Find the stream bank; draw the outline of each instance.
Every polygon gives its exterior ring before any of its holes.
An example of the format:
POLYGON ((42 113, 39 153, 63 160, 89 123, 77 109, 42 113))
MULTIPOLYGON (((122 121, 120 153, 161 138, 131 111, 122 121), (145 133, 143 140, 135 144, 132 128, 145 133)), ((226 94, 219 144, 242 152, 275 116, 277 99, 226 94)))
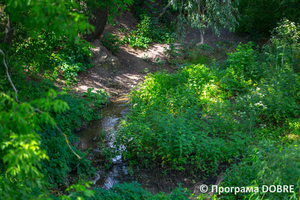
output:
POLYGON ((125 95, 112 100, 109 105, 101 110, 101 119, 92 121, 87 128, 79 131, 76 134, 80 139, 78 146, 80 150, 88 152, 86 157, 92 162, 92 166, 96 168, 97 170, 94 176, 88 180, 93 182, 95 187, 99 187, 103 189, 110 189, 114 184, 121 183, 129 183, 136 181, 146 190, 151 192, 154 194, 161 192, 170 193, 180 184, 182 188, 186 188, 195 193, 198 193, 197 189, 199 185, 204 184, 210 185, 215 183, 216 181, 222 174, 228 166, 224 164, 217 172, 217 174, 205 177, 203 173, 195 172, 187 166, 186 170, 182 171, 170 170, 172 169, 158 167, 146 168, 143 169, 139 168, 133 168, 129 167, 126 161, 119 155, 112 159, 112 162, 109 162, 102 153, 101 146, 104 145, 111 148, 113 145, 114 135, 117 133, 120 121, 126 117, 126 114, 129 110, 128 99, 125 95))
POLYGON ((127 171, 127 163, 123 160, 121 156, 119 155, 112 159, 111 163, 105 159, 101 149, 102 146, 111 147, 113 146, 114 136, 117 132, 119 123, 122 118, 124 118, 129 109, 128 105, 126 104, 128 99, 126 96, 121 96, 110 102, 110 104, 101 110, 101 119, 92 121, 88 127, 76 133, 80 140, 78 147, 84 151, 88 151, 88 155, 87 157, 92 163, 93 167, 97 168, 97 172, 95 173, 94 177, 91 181, 98 187, 105 189, 109 189, 116 183, 131 182, 133 181, 131 177, 127 171))
MULTIPOLYGON (((92 166, 99 168, 92 180, 98 187, 108 189, 115 183, 138 181, 145 189, 153 193, 163 192, 170 193, 174 188, 178 187, 177 183, 182 184, 182 187, 187 188, 192 191, 200 184, 214 184, 220 175, 228 166, 222 165, 216 174, 206 177, 201 172, 192 174, 193 169, 191 169, 187 166, 185 170, 180 172, 166 168, 133 169, 128 167, 127 163, 119 158, 114 161, 108 170, 103 167, 107 162, 101 152, 99 143, 110 146, 107 135, 115 132, 121 119, 125 116, 129 108, 126 104, 127 100, 126 95, 136 86, 141 82, 147 74, 161 70, 172 72, 177 69, 171 67, 168 62, 159 65, 153 61, 158 58, 166 62, 167 60, 164 50, 165 44, 151 44, 147 50, 134 49, 129 46, 121 46, 120 51, 116 55, 120 62, 120 67, 115 70, 111 70, 99 67, 94 67, 87 71, 79 74, 79 81, 74 88, 80 93, 86 92, 87 88, 104 89, 109 93, 112 98, 111 103, 101 111, 102 119, 93 122, 85 129, 75 134, 82 139, 81 140, 78 147, 86 152, 89 148, 88 159, 92 161, 92 166), (149 59, 144 59, 145 55, 149 56, 149 59)), ((211 31, 207 31, 205 40, 207 44, 212 45, 222 41, 228 41, 233 43, 246 42, 245 38, 235 36, 234 34, 227 31, 223 31, 221 37, 214 36, 211 31)), ((122 13, 124 17, 117 19, 120 23, 116 26, 106 26, 105 31, 120 35, 120 27, 129 27, 134 28, 137 23, 130 11, 122 13)), ((190 41, 199 39, 199 31, 193 30, 186 37, 187 46, 190 41)), ((92 49, 93 54, 96 55, 97 51, 92 49)), ((209 56, 214 57, 214 55, 209 56)))

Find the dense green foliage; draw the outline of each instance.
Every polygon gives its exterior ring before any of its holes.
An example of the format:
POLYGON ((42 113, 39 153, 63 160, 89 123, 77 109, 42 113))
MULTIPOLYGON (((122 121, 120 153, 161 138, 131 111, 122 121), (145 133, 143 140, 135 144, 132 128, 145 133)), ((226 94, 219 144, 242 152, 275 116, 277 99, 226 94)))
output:
MULTIPOLYGON (((24 80, 14 81, 20 90, 20 100, 29 98, 31 102, 18 104, 2 92, 1 99, 2 104, 1 113, 1 129, 4 135, 1 138, 1 155, 2 159, 1 164, 2 172, 0 176, 5 187, 2 187, 1 194, 11 199, 28 199, 35 196, 39 190, 43 194, 45 185, 51 188, 63 184, 68 184, 67 176, 70 171, 76 169, 78 174, 91 174, 94 170, 90 167, 90 162, 85 158, 79 160, 76 156, 72 154, 68 146, 64 137, 53 125, 56 122, 63 132, 68 135, 69 141, 73 143, 79 140, 71 133, 75 128, 83 125, 96 117, 91 106, 92 103, 97 108, 106 102, 106 97, 104 93, 94 94, 95 99, 87 100, 75 98, 67 94, 60 94, 57 97, 53 89, 49 94, 44 89, 49 89, 42 81, 38 85, 33 82, 24 84, 24 80), (34 109, 44 110, 44 114, 38 114, 34 109), (15 126, 16 120, 22 122, 19 126, 15 126)), ((73 148, 80 156, 84 157, 84 154, 73 148)))
POLYGON ((53 32, 57 37, 62 36, 66 37, 69 40, 76 39, 77 42, 79 40, 78 33, 85 33, 94 29, 93 25, 88 24, 87 21, 91 14, 91 10, 87 8, 96 8, 100 6, 103 8, 109 8, 109 19, 110 23, 114 23, 114 16, 120 13, 120 10, 127 10, 128 5, 132 4, 134 0, 109 0, 100 2, 95 0, 86 0, 81 3, 77 1, 72 1, 64 2, 57 0, 40 1, 38 0, 28 0, 24 1, 20 0, 5 0, 0 2, 1 5, 4 4, 5 15, 9 15, 9 20, 19 28, 24 29, 23 37, 30 36, 34 38, 38 37, 43 32, 53 32))
MULTIPOLYGON (((292 171, 297 174, 299 170, 298 159, 296 155, 299 150, 300 83, 299 70, 299 60, 300 50, 298 40, 291 40, 290 35, 300 28, 287 21, 282 21, 273 32, 272 42, 259 50, 251 42, 245 45, 238 45, 235 52, 229 54, 227 60, 223 63, 213 63, 209 66, 197 64, 186 66, 175 73, 159 72, 149 75, 137 90, 132 91, 130 95, 131 109, 126 119, 123 123, 116 144, 126 146, 126 151, 122 153, 131 165, 145 167, 161 166, 167 169, 172 168, 179 170, 199 170, 208 174, 214 173, 221 164, 235 163, 232 168, 228 170, 224 186, 238 186, 263 185, 293 184, 295 189, 293 193, 272 195, 268 193, 271 199, 298 198, 300 193, 298 176, 290 177, 292 171), (241 178, 239 172, 243 173, 241 178)), ((247 198, 264 197, 265 193, 247 193, 247 198)), ((231 200, 234 194, 227 194, 231 200)))
POLYGON ((183 21, 188 23, 191 27, 199 29, 204 32, 206 27, 211 27, 214 32, 218 35, 220 34, 219 31, 220 28, 227 28, 232 31, 237 24, 236 17, 234 14, 237 10, 232 4, 232 1, 228 0, 219 1, 211 0, 188 0, 186 1, 173 1, 171 4, 174 9, 180 11, 180 17, 183 21))
POLYGON ((154 163, 178 169, 183 170, 188 166, 208 173, 215 172, 219 164, 226 162, 230 162, 229 159, 234 158, 244 147, 245 141, 245 134, 240 131, 237 122, 232 121, 230 113, 224 111, 230 107, 230 102, 225 97, 217 85, 217 80, 216 71, 213 71, 203 65, 190 65, 182 70, 171 75, 165 72, 156 73, 151 75, 145 80, 145 84, 139 90, 135 91, 131 94, 131 100, 133 106, 126 122, 120 134, 119 142, 128 146, 125 156, 132 164, 142 163, 143 165, 150 166, 154 163))
MULTIPOLYGON (((130 31, 123 39, 123 43, 129 44, 131 47, 147 48, 151 42, 164 43, 168 44, 174 42, 176 38, 182 40, 188 32, 186 26, 202 30, 201 31, 201 35, 202 37, 207 27, 211 27, 214 32, 219 35, 219 29, 225 27, 232 31, 235 27, 237 23, 236 18, 233 14, 237 9, 232 5, 231 1, 212 1, 194 0, 180 1, 176 0, 174 1, 161 1, 157 2, 153 1, 136 1, 134 4, 133 11, 135 16, 140 22, 137 26, 137 30, 130 31)), ((201 39, 203 43, 203 36, 201 39)))
POLYGON ((250 91, 236 99, 237 105, 244 105, 238 106, 241 111, 247 113, 251 112, 253 126, 252 133, 257 142, 250 146, 245 153, 241 162, 233 165, 231 169, 227 171, 225 181, 223 185, 232 187, 237 186, 247 187, 251 186, 260 188, 260 192, 254 193, 239 194, 235 197, 231 194, 223 194, 229 199, 236 198, 255 199, 259 198, 282 199, 298 199, 300 194, 299 183, 299 160, 298 156, 299 152, 299 123, 300 110, 299 103, 300 99, 299 58, 299 40, 290 36, 298 36, 290 33, 298 29, 293 22, 283 20, 273 32, 272 43, 264 47, 262 58, 258 63, 263 73, 260 80, 256 86, 255 90, 250 89, 250 91), (294 192, 288 193, 263 193, 261 189, 262 185, 293 185, 294 192))
POLYGON ((83 40, 80 40, 76 43, 67 41, 65 38, 61 39, 57 38, 53 33, 47 33, 45 34, 39 35, 37 39, 28 39, 28 41, 24 41, 21 43, 14 43, 10 49, 11 52, 16 52, 12 55, 20 60, 19 65, 25 65, 27 70, 28 74, 31 73, 31 75, 43 74, 43 76, 51 80, 55 80, 58 78, 59 70, 64 77, 67 84, 71 84, 76 82, 76 78, 79 72, 85 71, 91 67, 90 61, 91 53, 88 47, 92 46, 83 40))
MULTIPOLYGON (((263 198, 270 199, 298 199, 300 192, 299 178, 300 172, 299 159, 299 143, 291 145, 282 144, 270 141, 263 141, 254 148, 249 150, 241 163, 232 166, 231 170, 227 172, 223 186, 235 187, 242 186, 244 187, 249 186, 258 187, 260 188, 258 193, 239 193, 234 197, 237 199, 259 199, 263 198), (272 186, 270 185, 293 185, 294 193, 280 193, 276 192, 272 193, 268 192, 269 193, 262 192, 262 185, 272 186)), ((232 194, 222 194, 228 197, 229 200, 234 198, 232 194)), ((299 120, 295 123, 299 125, 299 120)))
POLYGON ((120 43, 121 43, 117 36, 113 34, 106 32, 103 36, 103 37, 101 41, 102 44, 109 50, 114 54, 117 54, 115 53, 119 52, 120 47, 120 43))
POLYGON ((162 6, 157 3, 137 2, 134 5, 133 11, 136 18, 138 19, 139 23, 137 26, 137 30, 127 31, 126 36, 123 38, 122 43, 128 44, 133 47, 143 48, 147 48, 151 42, 162 43, 169 43, 174 42, 175 38, 176 38, 175 33, 175 24, 173 19, 168 16, 164 15, 162 18, 158 19, 157 16, 162 11, 162 7, 159 11, 157 7, 162 6))
MULTIPOLYGON (((79 160, 76 156, 70 153, 70 149, 66 146, 66 142, 64 138, 57 130, 51 127, 44 125, 41 132, 39 132, 42 138, 42 143, 44 147, 47 151, 47 155, 49 156, 49 160, 43 161, 43 167, 42 172, 46 175, 47 173, 46 180, 51 183, 55 186, 58 184, 69 184, 67 179, 68 175, 72 170, 76 170, 78 174, 93 174, 96 170, 90 167, 90 162, 85 158, 79 160)), ((94 114, 94 110, 90 107, 93 103, 95 108, 99 108, 102 105, 106 103, 106 96, 103 92, 102 94, 98 93, 99 94, 95 94, 95 100, 92 99, 88 101, 84 99, 80 99, 74 98, 67 94, 59 96, 57 99, 65 102, 72 108, 64 112, 59 114, 51 112, 52 116, 57 123, 57 124, 65 134, 67 134, 71 143, 75 143, 79 139, 72 134, 73 130, 82 126, 86 125, 87 122, 96 118, 100 118, 100 116, 94 114), (96 95, 103 100, 97 101, 96 95)), ((75 151, 82 157, 84 157, 84 154, 78 151, 75 151)))
POLYGON ((1 184, 0 196, 10 199, 28 199, 36 188, 41 188, 43 183, 43 175, 39 170, 41 167, 40 160, 47 158, 45 151, 41 146, 40 141, 40 136, 34 131, 40 129, 39 124, 44 122, 53 125, 54 122, 47 112, 41 114, 37 114, 31 104, 35 105, 40 100, 39 105, 42 108, 49 110, 50 107, 55 107, 55 111, 60 112, 66 109, 67 105, 60 101, 51 101, 53 94, 49 93, 48 94, 46 99, 38 99, 30 103, 24 103, 18 104, 8 95, 1 93, 1 127, 0 125, 1 133, 1 174, 0 178, 1 180, 0 184, 1 184))
POLYGON ((299 1, 295 0, 284 1, 280 0, 243 0, 241 1, 235 1, 237 4, 239 15, 238 21, 239 23, 236 31, 241 32, 247 32, 253 35, 262 34, 266 35, 270 35, 270 30, 272 30, 277 26, 277 22, 283 18, 286 18, 294 22, 300 22, 299 13, 300 6, 299 1))
MULTIPOLYGON (((125 145, 126 149, 123 154, 131 166, 196 171, 206 175, 213 175, 224 165, 232 165, 225 173, 223 187, 275 185, 294 185, 294 193, 270 193, 222 194, 221 198, 228 199, 300 199, 300 168, 299 164, 300 126, 300 46, 299 42, 300 28, 297 13, 299 6, 299 1, 249 1, 245 0, 236 5, 240 8, 241 17, 238 32, 266 33, 276 26, 277 22, 284 17, 273 30, 270 43, 260 48, 251 43, 239 44, 234 52, 228 54, 228 59, 219 63, 213 61, 201 51, 187 52, 183 55, 171 45, 167 52, 174 57, 187 57, 185 61, 177 64, 179 70, 171 74, 163 71, 149 75, 137 90, 132 91, 130 95, 131 108, 127 117, 122 123, 116 142, 115 152, 104 148, 107 157, 118 152, 120 145, 125 145)), ((107 103, 107 95, 103 90, 94 92, 91 87, 81 96, 59 92, 51 81, 59 79, 59 74, 64 76, 67 85, 75 83, 77 74, 90 68, 90 45, 77 37, 77 33, 83 33, 92 27, 85 23, 90 12, 84 12, 87 6, 95 6, 109 7, 111 14, 119 12, 118 6, 124 9, 134 0, 84 1, 83 5, 76 1, 61 2, 56 0, 39 1, 0 1, 0 6, 4 8, 4 17, 0 23, 5 25, 9 17, 15 28, 13 42, 9 45, 0 44, 0 49, 4 50, 12 80, 19 91, 18 96, 20 103, 16 102, 4 66, 0 62, 0 137, 0 197, 4 199, 180 199, 187 199, 189 192, 179 187, 169 194, 161 193, 153 194, 143 189, 136 183, 114 185, 109 191, 98 188, 87 190, 88 185, 75 185, 68 188, 65 194, 58 197, 53 197, 54 190, 71 184, 68 178, 70 171, 82 175, 90 175, 95 172, 85 154, 76 149, 77 137, 72 134, 73 130, 86 125, 89 121, 101 117, 93 112, 107 103), (72 152, 68 145, 82 158, 78 159, 72 152)), ((151 42, 172 43, 175 39, 175 25, 172 14, 175 10, 179 10, 178 32, 184 33, 184 23, 203 30, 210 25, 217 34, 221 25, 232 29, 236 26, 235 10, 230 1, 207 1, 201 0, 171 1, 172 9, 158 19, 157 15, 163 10, 157 10, 156 4, 148 4, 149 9, 144 8, 145 1, 137 1, 133 9, 139 21, 137 30, 127 30, 122 42, 135 47, 146 48, 151 42)), ((118 52, 120 43, 116 36, 108 34, 103 37, 103 44, 114 53, 118 52)), ((211 47, 202 45, 199 49, 211 52, 211 47)), ((4 32, 4 25, 0 29, 4 32)))
POLYGON ((42 1, 36 0, 29 0, 24 1, 20 0, 6 0, 3 2, 2 0, 1 4, 4 3, 5 7, 5 13, 10 15, 9 17, 12 23, 20 23, 20 27, 25 27, 27 33, 34 37, 38 36, 42 30, 46 32, 54 32, 58 36, 65 36, 68 38, 72 39, 76 37, 79 31, 83 31, 87 29, 92 29, 91 25, 88 25, 86 16, 78 12, 80 8, 80 4, 75 1, 71 1, 65 2, 57 0, 42 1))
MULTIPOLYGON (((72 134, 74 129, 84 126, 91 120, 100 117, 94 114, 94 110, 107 103, 107 96, 103 91, 91 94, 92 88, 88 92, 85 99, 65 93, 56 94, 57 89, 51 81, 43 78, 56 79, 58 75, 57 70, 65 68, 63 74, 70 83, 74 80, 72 76, 76 76, 78 71, 83 71, 90 67, 89 60, 91 53, 86 42, 80 40, 76 43, 56 37, 52 32, 35 38, 30 38, 26 41, 19 39, 9 47, 4 44, 0 44, 6 55, 6 59, 12 79, 18 91, 18 99, 22 102, 18 104, 10 98, 12 90, 5 71, 1 69, 0 76, 1 84, 0 88, 2 105, 1 110, 1 128, 3 135, 1 139, 1 187, 0 196, 10 199, 36 199, 40 194, 42 199, 49 195, 48 189, 54 189, 64 185, 69 185, 68 175, 72 170, 79 174, 91 174, 94 170, 90 165, 90 161, 84 158, 84 154, 73 146, 79 139, 72 134), (67 142, 83 158, 79 160, 68 147, 67 142), (53 125, 56 124, 68 137, 68 141, 53 125), (44 113, 43 114, 36 112, 36 108, 44 113)), ((4 63, 0 62, 0 67, 4 69, 4 63)))

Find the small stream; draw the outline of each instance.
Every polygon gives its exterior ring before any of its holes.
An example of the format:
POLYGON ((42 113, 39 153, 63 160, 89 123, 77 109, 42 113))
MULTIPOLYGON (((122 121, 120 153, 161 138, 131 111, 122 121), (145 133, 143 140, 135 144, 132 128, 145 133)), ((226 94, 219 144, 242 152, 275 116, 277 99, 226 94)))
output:
MULTIPOLYGON (((121 118, 126 116, 125 115, 128 111, 129 107, 126 105, 127 101, 127 97, 120 97, 115 101, 110 103, 107 107, 102 109, 101 114, 101 119, 93 121, 88 127, 76 133, 76 134, 80 139, 79 148, 83 150, 91 149, 89 151, 88 159, 92 161, 94 167, 102 166, 104 162, 103 158, 99 160, 100 151, 98 145, 97 145, 101 139, 98 133, 104 130, 106 133, 106 139, 111 138, 111 140, 106 142, 106 146, 112 147, 112 141, 117 130, 121 118)), ((133 181, 127 171, 127 162, 123 161, 121 156, 117 156, 112 159, 112 165, 109 170, 102 169, 96 172, 95 176, 92 182, 103 189, 109 189, 116 183, 131 182, 133 181)))

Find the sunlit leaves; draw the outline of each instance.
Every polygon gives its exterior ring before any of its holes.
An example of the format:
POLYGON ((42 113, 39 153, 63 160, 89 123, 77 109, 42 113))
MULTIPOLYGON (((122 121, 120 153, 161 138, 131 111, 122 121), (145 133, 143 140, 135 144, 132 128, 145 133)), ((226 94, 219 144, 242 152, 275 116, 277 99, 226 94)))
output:
POLYGON ((57 111, 63 111, 67 108, 67 104, 57 101, 53 104, 52 100, 56 95, 54 91, 50 91, 47 96, 50 98, 36 100, 30 103, 16 103, 9 95, 2 93, 0 95, 0 131, 0 153, 4 166, 4 172, 0 175, 8 177, 4 181, 0 182, 0 187, 4 184, 7 190, 0 190, 0 196, 8 196, 12 199, 19 199, 22 195, 26 195, 22 198, 28 198, 31 190, 38 187, 41 188, 41 183, 43 183, 43 176, 40 170, 41 165, 40 161, 47 158, 45 150, 42 150, 41 143, 40 144, 41 137, 35 132, 40 129, 39 125, 43 123, 49 123, 53 125, 54 121, 46 111, 50 109, 55 103, 57 111), (15 194, 9 191, 9 187, 14 187, 14 190, 23 192, 15 194), (39 107, 41 109, 42 113, 32 106, 32 104, 39 107))
POLYGON ((237 24, 236 16, 234 14, 237 10, 232 4, 232 0, 217 1, 219 0, 192 0, 180 1, 178 0, 171 3, 174 9, 178 10, 181 12, 179 20, 185 23, 187 23, 194 28, 201 29, 203 33, 207 27, 211 27, 214 32, 218 35, 220 35, 219 28, 227 28, 231 31, 233 31, 237 24))
POLYGON ((21 23, 29 29, 29 36, 37 37, 41 30, 48 32, 53 32, 57 35, 62 35, 66 36, 71 39, 77 37, 77 33, 80 31, 83 31, 87 29, 91 29, 91 25, 87 24, 87 17, 84 15, 79 13, 78 10, 80 7, 78 3, 74 1, 65 1, 51 0, 45 1, 33 0, 25 1, 17 0, 15 1, 9 1, 5 2, 6 6, 5 11, 10 14, 10 19, 14 22, 21 23))
POLYGON ((184 170, 186 166, 192 164, 195 170, 204 170, 208 173, 216 170, 220 162, 227 160, 235 155, 229 149, 233 149, 237 152, 242 147, 230 144, 232 138, 228 139, 227 134, 232 134, 235 125, 228 114, 225 118, 222 112, 222 101, 218 104, 220 91, 217 86, 213 84, 216 78, 213 73, 208 67, 199 64, 188 66, 176 73, 170 74, 166 72, 159 72, 148 76, 140 89, 131 93, 130 99, 133 105, 127 121, 123 124, 120 136, 118 139, 120 143, 125 145, 127 151, 125 155, 131 164, 141 161, 147 166, 155 163, 165 167, 167 166, 179 170, 184 170), (207 119, 204 113, 208 115, 213 116, 212 120, 207 119), (217 110, 218 105, 221 107, 217 110))

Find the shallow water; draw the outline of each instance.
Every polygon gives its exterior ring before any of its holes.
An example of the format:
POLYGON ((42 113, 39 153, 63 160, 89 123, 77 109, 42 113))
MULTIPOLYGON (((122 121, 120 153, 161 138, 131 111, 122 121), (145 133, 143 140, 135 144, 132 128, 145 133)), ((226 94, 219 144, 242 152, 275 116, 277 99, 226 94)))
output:
MULTIPOLYGON (((114 134, 115 134, 118 128, 118 125, 122 117, 124 117, 127 112, 129 108, 126 104, 128 99, 125 97, 121 97, 114 101, 110 103, 106 108, 102 109, 101 114, 101 119, 99 120, 92 121, 90 125, 86 128, 76 133, 76 134, 80 139, 79 148, 83 150, 90 149, 90 152, 94 152, 89 154, 88 158, 97 164, 97 154, 99 158, 100 152, 98 143, 101 139, 98 132, 105 131, 107 140, 110 138, 110 141, 106 142, 106 146, 113 147, 114 134)), ((127 171, 127 163, 123 161, 121 156, 117 156, 112 159, 112 166, 107 170, 101 170, 97 171, 93 180, 90 180, 99 187, 104 189, 108 189, 112 187, 116 183, 130 182, 133 181, 127 171)), ((103 165, 103 161, 101 164, 99 161, 99 165, 103 165)))

